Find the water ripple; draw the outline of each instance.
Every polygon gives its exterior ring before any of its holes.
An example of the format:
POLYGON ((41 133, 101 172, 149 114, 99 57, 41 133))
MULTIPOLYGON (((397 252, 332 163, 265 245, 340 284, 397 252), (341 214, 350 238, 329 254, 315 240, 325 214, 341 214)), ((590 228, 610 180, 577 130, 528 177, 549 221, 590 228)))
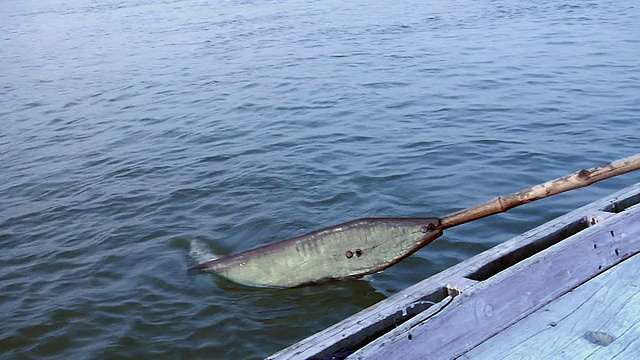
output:
POLYGON ((146 357, 191 358, 261 358, 460 261, 594 199, 638 181, 635 173, 448 231, 441 239, 385 272, 360 280, 292 290, 249 289, 212 276, 192 276, 186 272, 190 249, 205 257, 228 254, 364 216, 441 216, 509 192, 634 153, 640 144, 639 9, 631 0, 565 3, 542 0, 529 3, 454 1, 428 4, 411 0, 391 3, 286 1, 137 1, 100 3, 6 2, 2 11, 0 114, 4 120, 0 135, 0 262, 1 304, 0 354, 7 357, 54 358, 146 357))

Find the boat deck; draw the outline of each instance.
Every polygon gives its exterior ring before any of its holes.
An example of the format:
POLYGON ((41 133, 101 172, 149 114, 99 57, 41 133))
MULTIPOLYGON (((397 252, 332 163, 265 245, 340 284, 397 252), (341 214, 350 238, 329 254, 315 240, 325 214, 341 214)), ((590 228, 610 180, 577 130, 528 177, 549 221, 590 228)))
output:
POLYGON ((529 315, 520 321, 466 353, 463 358, 478 359, 524 359, 529 358, 542 359, 559 358, 582 359, 637 359, 640 355, 640 267, 640 254, 627 259, 529 315))
POLYGON ((540 226, 414 285, 340 322, 269 357, 273 359, 427 359, 572 358, 637 358, 640 354, 640 243, 640 184, 636 184, 540 226))

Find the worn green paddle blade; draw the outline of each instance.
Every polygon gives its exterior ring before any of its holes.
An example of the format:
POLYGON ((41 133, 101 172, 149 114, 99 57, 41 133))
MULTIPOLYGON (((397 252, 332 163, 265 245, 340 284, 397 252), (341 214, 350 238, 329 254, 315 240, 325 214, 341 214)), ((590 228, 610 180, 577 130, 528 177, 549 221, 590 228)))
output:
POLYGON ((230 280, 244 285, 262 287, 292 287, 314 283, 351 278, 356 278, 383 270, 403 259, 442 235, 439 218, 364 218, 317 231, 298 237, 274 243, 258 248, 197 265, 191 269, 215 273, 230 280))

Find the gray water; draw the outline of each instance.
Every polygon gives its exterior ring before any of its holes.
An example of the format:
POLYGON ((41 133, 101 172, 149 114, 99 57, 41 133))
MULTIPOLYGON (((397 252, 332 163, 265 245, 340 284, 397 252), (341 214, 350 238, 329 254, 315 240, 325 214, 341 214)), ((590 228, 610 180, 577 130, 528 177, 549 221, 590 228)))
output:
POLYGON ((399 0, 394 2, 282 0, 263 1, 131 0, 3 0, 0 21, 0 358, 191 358, 238 359, 264 357, 432 275, 531 228, 640 180, 639 174, 629 174, 456 228, 398 265, 366 279, 288 290, 253 289, 208 275, 192 276, 187 271, 192 240, 217 254, 226 255, 360 217, 379 216, 441 216, 538 183, 640 152, 640 8, 637 1, 464 0, 442 1, 399 0))

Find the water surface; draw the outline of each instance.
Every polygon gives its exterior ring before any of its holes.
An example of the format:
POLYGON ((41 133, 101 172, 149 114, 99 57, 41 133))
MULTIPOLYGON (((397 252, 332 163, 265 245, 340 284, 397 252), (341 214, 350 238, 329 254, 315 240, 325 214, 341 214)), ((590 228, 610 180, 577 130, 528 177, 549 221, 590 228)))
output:
POLYGON ((4 0, 0 18, 0 262, 0 356, 7 358, 260 358, 270 354, 427 277, 525 231, 639 180, 638 174, 630 174, 450 230, 439 240, 387 271, 362 280, 289 290, 251 289, 207 275, 191 277, 187 272, 189 244, 195 239, 222 256, 356 218, 372 216, 440 216, 581 169, 638 153, 640 138, 640 10, 636 1, 427 1, 403 0, 394 2, 281 0, 263 1, 121 1, 4 0))

